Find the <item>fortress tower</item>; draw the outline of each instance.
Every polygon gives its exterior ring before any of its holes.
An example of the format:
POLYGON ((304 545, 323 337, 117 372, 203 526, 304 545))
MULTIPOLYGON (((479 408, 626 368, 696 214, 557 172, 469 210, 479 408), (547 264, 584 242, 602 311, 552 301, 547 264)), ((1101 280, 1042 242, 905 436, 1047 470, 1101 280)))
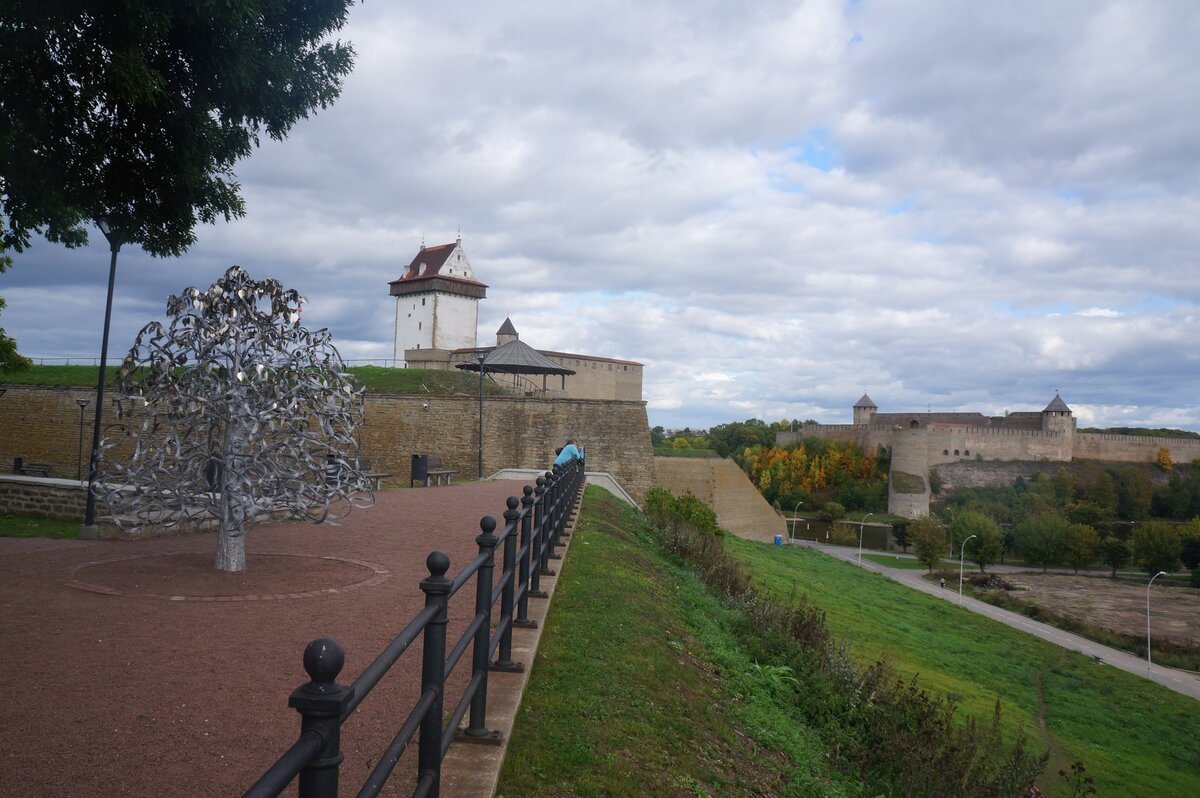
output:
POLYGON ((454 243, 431 247, 422 247, 398 279, 390 282, 390 295, 396 297, 393 358, 399 361, 408 349, 430 349, 453 350, 475 346, 479 300, 486 298, 486 285, 476 280, 473 270, 462 248, 460 236, 454 243))
POLYGON ((853 423, 856 425, 868 425, 872 423, 877 407, 867 394, 864 392, 863 396, 855 404, 853 408, 853 423))

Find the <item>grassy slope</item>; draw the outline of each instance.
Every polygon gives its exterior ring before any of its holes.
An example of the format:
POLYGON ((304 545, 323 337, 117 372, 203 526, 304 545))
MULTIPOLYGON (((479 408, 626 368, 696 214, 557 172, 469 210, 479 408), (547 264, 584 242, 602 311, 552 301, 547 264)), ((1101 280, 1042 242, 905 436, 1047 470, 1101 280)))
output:
POLYGON ((78 537, 80 523, 79 519, 66 520, 2 513, 0 517, 0 537, 10 537, 31 538, 35 537, 57 539, 74 539, 78 537))
POLYGON ((966 712, 987 718, 997 698, 1002 699, 1007 725, 1039 730, 1039 715, 1045 713, 1041 737, 1054 755, 1041 784, 1051 794, 1062 794, 1062 782, 1053 774, 1076 759, 1083 760, 1101 795, 1200 796, 1200 705, 1188 698, 990 620, 891 582, 882 576, 800 547, 775 547, 728 538, 730 550, 749 564, 759 585, 783 595, 808 591, 815 603, 825 609, 831 629, 851 644, 862 658, 886 657, 904 674, 917 674, 923 688, 960 695, 966 712))
POLYGON ((691 577, 656 554, 651 545, 637 536, 638 518, 606 492, 589 487, 582 517, 563 571, 501 775, 499 796, 755 796, 759 795, 856 796, 859 788, 840 774, 826 772, 821 743, 799 723, 776 708, 769 689, 725 629, 728 613, 691 577))

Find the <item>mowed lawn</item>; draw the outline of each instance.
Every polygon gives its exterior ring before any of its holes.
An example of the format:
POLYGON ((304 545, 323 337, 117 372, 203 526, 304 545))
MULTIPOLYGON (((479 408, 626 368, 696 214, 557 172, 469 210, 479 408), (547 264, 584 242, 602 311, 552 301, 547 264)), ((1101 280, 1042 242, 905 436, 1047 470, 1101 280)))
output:
POLYGON ((1200 702, 903 586, 881 576, 803 547, 778 547, 727 537, 728 549, 751 567, 757 584, 784 597, 806 593, 827 613, 829 625, 864 661, 884 656, 904 675, 916 675, 921 687, 960 696, 964 710, 982 719, 990 717, 997 699, 1002 701, 1006 727, 1024 726, 1032 740, 1049 747, 1053 756, 1040 785, 1049 795, 1070 794, 1056 772, 1082 759, 1101 796, 1175 796, 1191 798, 1200 795, 1200 702))

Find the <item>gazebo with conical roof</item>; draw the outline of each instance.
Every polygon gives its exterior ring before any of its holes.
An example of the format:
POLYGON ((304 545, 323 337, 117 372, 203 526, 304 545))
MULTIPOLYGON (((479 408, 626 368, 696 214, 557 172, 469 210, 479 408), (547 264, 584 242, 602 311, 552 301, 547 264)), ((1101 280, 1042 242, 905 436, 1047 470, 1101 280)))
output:
POLYGON ((518 339, 514 339, 489 351, 483 359, 459 364, 455 368, 468 371, 478 371, 482 368, 484 372, 500 373, 516 375, 542 375, 542 391, 547 390, 547 377, 552 374, 561 376, 563 390, 565 387, 565 376, 576 374, 574 370, 559 366, 531 347, 518 339))

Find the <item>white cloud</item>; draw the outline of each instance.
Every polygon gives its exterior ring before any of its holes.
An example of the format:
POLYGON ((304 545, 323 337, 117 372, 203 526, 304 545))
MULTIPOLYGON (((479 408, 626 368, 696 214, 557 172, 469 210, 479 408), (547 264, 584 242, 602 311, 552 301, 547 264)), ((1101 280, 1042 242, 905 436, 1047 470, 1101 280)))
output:
MULTIPOLYGON (((432 7, 373 3, 353 6, 347 33, 359 55, 340 101, 238 165, 248 218, 197 230, 201 242, 179 261, 153 262, 133 247, 121 252, 112 351, 123 351, 142 322, 161 314, 167 293, 214 280, 231 262, 281 279, 309 295, 305 323, 329 326, 347 358, 390 357, 393 306, 386 289, 420 244, 451 241, 460 230, 478 277, 492 287, 481 307, 480 340, 488 341, 507 315, 533 346, 644 361, 651 424, 703 426, 753 415, 848 421, 850 404, 866 389, 883 409, 1040 409, 1057 389, 1094 424, 1123 424, 1132 417, 1200 429, 1200 370, 1193 342, 1200 339, 1200 191, 1200 55, 1200 8, 1189 2, 952 3, 700 2, 493 5, 451 1, 432 7)), ((30 355, 89 355, 97 350, 107 254, 99 244, 79 253, 40 243, 4 276, 4 326, 30 355)))

